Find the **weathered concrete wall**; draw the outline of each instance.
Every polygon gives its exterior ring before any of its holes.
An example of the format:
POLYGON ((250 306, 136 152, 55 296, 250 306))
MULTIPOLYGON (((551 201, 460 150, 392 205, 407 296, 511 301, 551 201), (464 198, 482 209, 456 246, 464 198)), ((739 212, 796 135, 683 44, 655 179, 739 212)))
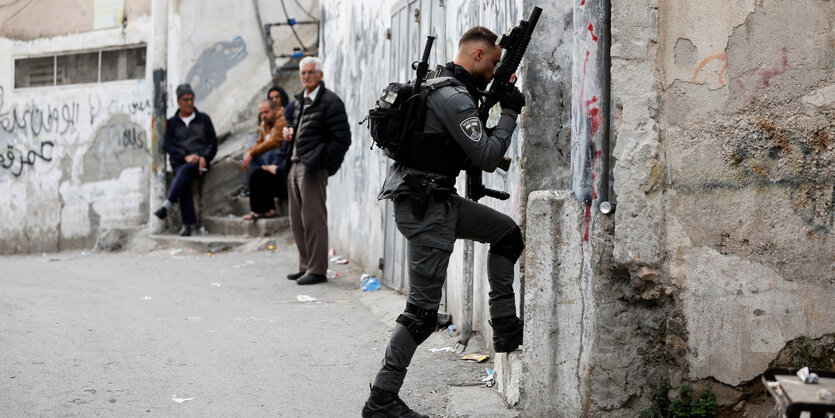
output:
POLYGON ((3 192, 0 208, 0 253, 46 251, 93 245, 99 228, 130 227, 144 223, 147 218, 147 179, 149 162, 147 126, 150 122, 149 83, 142 79, 107 83, 15 89, 13 77, 14 57, 122 45, 132 45, 147 42, 150 35, 150 21, 147 16, 131 23, 125 30, 115 29, 23 42, 0 38, 0 67, 11 70, 0 72, 0 147, 4 148, 0 168, 0 188, 3 192))
MULTIPOLYGON (((151 48, 151 19, 146 13, 135 19, 129 19, 126 28, 106 29, 28 41, 0 39, 0 81, 0 187, 3 191, 0 205, 0 253, 51 251, 69 248, 92 247, 99 232, 110 227, 129 228, 146 224, 148 217, 148 179, 150 164, 151 64, 147 63, 144 78, 114 82, 27 88, 14 88, 14 58, 146 44, 151 48)), ((244 116, 253 127, 252 110, 245 107, 272 80, 253 2, 206 7, 203 1, 183 0, 169 4, 168 84, 168 116, 176 111, 175 87, 182 82, 191 82, 196 94, 196 106, 211 116, 218 134, 225 134, 244 116)), ((281 4, 263 4, 260 11, 263 22, 286 22, 281 4)), ((35 13, 50 8, 61 9, 48 2, 28 6, 25 13, 35 13)), ((316 28, 312 25, 299 33, 306 42, 315 43, 316 28)), ((59 32, 88 27, 84 22, 66 22, 66 26, 57 25, 59 32)), ((274 33, 277 44, 290 46, 292 35, 288 33, 274 33)), ((301 19, 303 13, 295 4, 287 8, 291 16, 301 19)), ((44 22, 21 12, 14 20, 44 22)), ((33 25, 23 38, 39 36, 38 25, 33 25)), ((319 3, 307 1, 302 3, 315 11, 319 3)), ((136 2, 128 1, 129 12, 136 2)))
MULTIPOLYGON (((40 0, 36 2, 28 1, 12 1, 4 2, 0 7, 0 37, 23 41, 69 34, 86 32, 96 29, 96 15, 97 11, 95 6, 96 0, 40 0)), ((151 4, 150 0, 123 0, 124 10, 124 17, 130 23, 137 19, 150 14, 151 4)), ((99 10, 112 11, 108 6, 117 3, 112 1, 99 10)))
POLYGON ((629 273, 633 290, 675 316, 656 335, 670 357, 658 357, 653 370, 670 370, 653 379, 686 380, 713 379, 731 387, 757 377, 789 342, 803 335, 813 339, 835 332, 835 315, 829 307, 835 298, 835 246, 831 244, 835 194, 833 102, 835 39, 832 2, 812 1, 799 8, 783 1, 751 1, 686 3, 646 1, 613 4, 612 79, 616 136, 614 184, 618 199, 614 240, 615 272, 629 273))
MULTIPOLYGON (((574 51, 561 65, 574 67, 572 134, 588 141, 572 147, 572 171, 575 204, 560 199, 567 192, 532 194, 528 207, 525 311, 526 349, 523 358, 528 381, 522 380, 521 406, 528 416, 629 416, 648 406, 650 389, 660 382, 699 381, 719 392, 720 407, 731 408, 745 390, 729 389, 753 380, 800 338, 823 342, 835 332, 835 315, 829 307, 835 298, 835 246, 831 245, 835 205, 835 156, 833 114, 835 110, 835 38, 832 2, 810 2, 805 7, 774 1, 701 2, 614 2, 612 9, 612 62, 614 190, 619 204, 613 218, 599 216, 593 203, 584 218, 579 212, 585 197, 595 199, 595 166, 587 160, 598 149, 591 131, 593 124, 588 78, 596 34, 580 14, 595 1, 574 1, 574 16, 564 11, 565 18, 574 21, 574 51)), ((528 67, 539 82, 547 82, 548 69, 528 67)))
POLYGON ((835 298, 835 248, 832 231, 835 214, 835 132, 833 98, 825 93, 835 84, 835 33, 833 29, 834 3, 822 1, 807 2, 801 7, 777 1, 739 1, 716 8, 704 3, 704 9, 692 10, 668 3, 660 4, 659 80, 664 86, 661 113, 664 157, 658 162, 664 173, 655 183, 664 191, 666 245, 671 279, 678 288, 688 330, 690 379, 712 377, 731 386, 758 376, 788 341, 800 336, 815 338, 835 331, 835 313, 828 307, 835 298))

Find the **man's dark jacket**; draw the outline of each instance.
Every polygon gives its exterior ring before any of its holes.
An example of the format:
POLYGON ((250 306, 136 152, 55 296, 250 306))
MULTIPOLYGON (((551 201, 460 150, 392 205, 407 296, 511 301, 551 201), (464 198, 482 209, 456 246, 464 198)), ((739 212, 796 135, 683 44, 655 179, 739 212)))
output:
MULTIPOLYGON (((308 173, 315 173, 321 169, 326 169, 330 175, 335 174, 340 167, 351 142, 351 133, 343 102, 333 91, 326 89, 323 82, 319 91, 311 105, 303 106, 304 100, 304 90, 296 96, 296 105, 293 116, 294 136, 298 154, 308 173)), ((290 167, 291 148, 287 155, 286 167, 290 167)))
POLYGON ((216 154, 218 145, 216 134, 213 125, 209 116, 194 109, 195 117, 187 127, 179 116, 179 110, 168 120, 164 146, 173 167, 185 164, 185 156, 195 154, 206 158, 207 167, 216 154))

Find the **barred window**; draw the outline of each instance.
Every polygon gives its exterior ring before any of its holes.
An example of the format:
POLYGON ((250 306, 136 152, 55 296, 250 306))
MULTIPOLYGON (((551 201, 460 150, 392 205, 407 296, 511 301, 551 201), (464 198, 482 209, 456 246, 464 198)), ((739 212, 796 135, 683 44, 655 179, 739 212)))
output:
POLYGON ((15 59, 15 69, 14 84, 15 88, 93 83, 137 79, 144 79, 146 64, 146 45, 113 49, 104 49, 71 54, 55 54, 47 57, 25 58, 15 59))

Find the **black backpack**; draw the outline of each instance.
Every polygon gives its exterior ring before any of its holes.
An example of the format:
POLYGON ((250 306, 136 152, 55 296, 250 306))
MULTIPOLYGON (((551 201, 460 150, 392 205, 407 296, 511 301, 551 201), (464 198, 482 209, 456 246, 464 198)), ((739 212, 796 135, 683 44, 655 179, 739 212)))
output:
POLYGON ((427 108, 427 96, 442 87, 452 84, 449 80, 423 87, 419 94, 413 94, 415 84, 392 82, 384 89, 374 108, 370 110, 365 121, 368 121, 370 132, 373 142, 371 149, 375 145, 384 151, 385 155, 399 162, 407 162, 410 147, 408 143, 422 137, 423 129, 427 108), (408 114, 411 106, 413 112, 410 118, 408 114))

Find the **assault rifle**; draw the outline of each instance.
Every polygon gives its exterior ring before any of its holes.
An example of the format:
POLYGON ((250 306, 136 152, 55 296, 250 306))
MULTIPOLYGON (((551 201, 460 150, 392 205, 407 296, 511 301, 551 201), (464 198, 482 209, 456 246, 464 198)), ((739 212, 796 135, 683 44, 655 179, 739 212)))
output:
MULTIPOLYGON (((512 28, 504 35, 499 38, 498 44, 505 52, 495 70, 492 83, 479 109, 479 118, 485 126, 490 110, 499 102, 502 92, 513 87, 514 83, 510 81, 511 76, 517 71, 531 38, 532 33, 543 9, 535 6, 527 20, 523 20, 516 26, 512 28)), ((489 189, 484 186, 482 180, 482 170, 474 165, 467 169, 468 188, 467 193, 469 199, 476 201, 485 196, 507 201, 510 196, 507 192, 489 189)), ((510 168, 510 159, 504 158, 498 167, 506 171, 510 168)))

